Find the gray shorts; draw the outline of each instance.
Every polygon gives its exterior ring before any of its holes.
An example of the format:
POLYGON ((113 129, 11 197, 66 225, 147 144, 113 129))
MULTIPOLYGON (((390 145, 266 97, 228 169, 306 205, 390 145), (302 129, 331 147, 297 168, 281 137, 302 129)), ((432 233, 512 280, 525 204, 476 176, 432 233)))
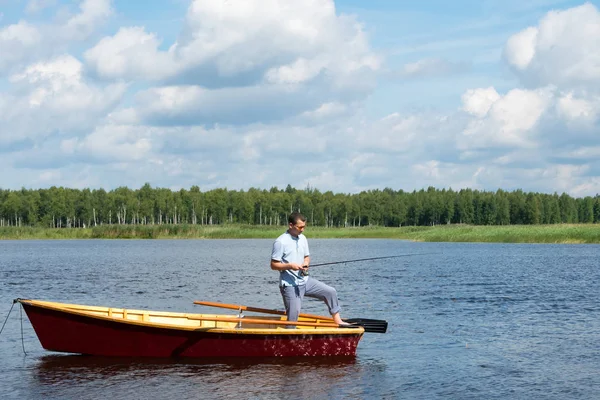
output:
POLYGON ((331 315, 340 312, 341 309, 339 305, 336 289, 321 282, 316 279, 309 277, 305 285, 297 286, 280 286, 280 289, 288 317, 288 321, 297 321, 300 313, 303 298, 306 296, 316 298, 325 302, 331 315))

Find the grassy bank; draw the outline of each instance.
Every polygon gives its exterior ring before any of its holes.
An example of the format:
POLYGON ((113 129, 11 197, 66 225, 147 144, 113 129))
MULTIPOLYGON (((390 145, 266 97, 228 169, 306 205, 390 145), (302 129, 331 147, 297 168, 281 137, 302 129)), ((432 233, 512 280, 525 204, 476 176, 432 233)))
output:
MULTIPOLYGON (((338 228, 308 227, 306 234, 309 238, 385 238, 432 242, 489 242, 512 243, 600 243, 600 225, 588 224, 558 224, 551 225, 476 226, 466 225, 449 225, 430 227, 411 227, 389 228, 378 227, 338 228)), ((259 226, 239 225, 209 226, 187 225, 170 225, 136 226, 106 225, 92 228, 60 229, 21 227, 0 227, 0 239, 91 239, 95 238, 106 239, 233 239, 258 238, 273 239, 286 229, 282 226, 259 226)))

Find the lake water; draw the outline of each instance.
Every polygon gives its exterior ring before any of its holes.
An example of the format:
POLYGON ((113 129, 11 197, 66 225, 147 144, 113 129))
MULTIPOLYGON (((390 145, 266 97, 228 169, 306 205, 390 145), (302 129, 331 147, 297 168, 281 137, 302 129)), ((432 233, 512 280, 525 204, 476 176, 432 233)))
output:
MULTIPOLYGON (((416 254, 408 257, 311 268, 311 275, 337 288, 344 316, 385 319, 390 323, 387 334, 366 333, 359 344, 356 358, 168 360, 120 359, 72 356, 44 351, 25 315, 16 304, 0 337, 0 399, 94 399, 105 398, 132 399, 190 398, 322 399, 591 399, 600 397, 600 269, 598 265, 600 245, 557 245, 418 243, 393 240, 316 240, 309 237, 313 263, 403 254, 416 254)), ((4 322, 15 297, 96 305, 187 312, 220 312, 191 304, 196 299, 282 309, 276 274, 268 266, 272 240, 165 240, 145 241, 75 240, 71 241, 0 241, 0 323, 4 322)), ((305 300, 303 311, 326 315, 325 305, 312 299, 305 300)))

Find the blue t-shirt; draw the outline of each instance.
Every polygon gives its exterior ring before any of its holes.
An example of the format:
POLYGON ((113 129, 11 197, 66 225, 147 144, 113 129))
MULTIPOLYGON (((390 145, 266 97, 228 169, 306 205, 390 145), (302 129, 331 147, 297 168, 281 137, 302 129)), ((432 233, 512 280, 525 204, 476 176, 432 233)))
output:
MULTIPOLYGON (((309 256, 309 250, 308 243, 305 236, 301 234, 297 237, 293 236, 286 231, 275 240, 272 251, 271 259, 277 261, 284 263, 295 263, 303 265, 305 256, 309 256)), ((305 285, 309 276, 302 276, 301 271, 291 270, 280 271, 280 286, 298 286, 305 285)))

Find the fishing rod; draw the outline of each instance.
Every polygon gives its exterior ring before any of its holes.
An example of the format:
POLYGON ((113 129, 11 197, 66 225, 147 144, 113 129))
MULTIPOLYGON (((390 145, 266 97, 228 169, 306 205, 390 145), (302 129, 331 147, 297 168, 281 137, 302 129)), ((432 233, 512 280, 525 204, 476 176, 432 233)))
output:
POLYGON ((341 261, 322 263, 314 264, 310 264, 309 267, 310 268, 318 266, 332 265, 348 263, 364 261, 368 261, 375 260, 393 258, 404 257, 420 255, 425 255, 434 254, 436 253, 415 253, 411 254, 407 254, 387 256, 358 259, 341 261))

